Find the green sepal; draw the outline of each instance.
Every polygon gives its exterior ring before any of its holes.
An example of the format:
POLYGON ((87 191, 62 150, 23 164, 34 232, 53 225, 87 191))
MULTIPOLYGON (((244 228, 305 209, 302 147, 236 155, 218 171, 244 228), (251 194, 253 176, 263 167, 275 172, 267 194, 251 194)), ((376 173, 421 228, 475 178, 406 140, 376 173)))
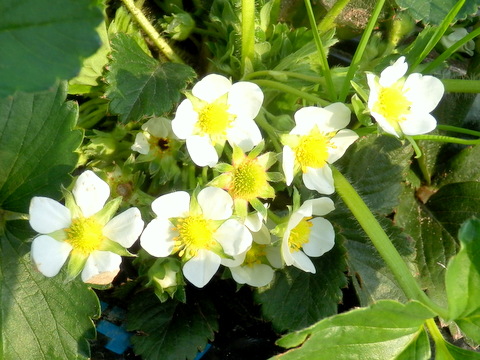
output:
POLYGON ((48 236, 49 236, 58 241, 62 242, 66 240, 67 238, 67 234, 65 231, 65 229, 60 229, 48 234, 48 236))
POLYGON ((355 115, 360 123, 365 126, 369 126, 373 123, 371 118, 368 114, 368 110, 366 108, 365 103, 363 103, 360 99, 357 94, 354 94, 351 99, 351 101, 355 115))
POLYGON ((219 164, 215 165, 214 169, 221 173, 230 172, 234 170, 234 168, 232 165, 225 163, 217 163, 219 164))
POLYGON ((286 134, 282 134, 280 137, 281 143, 286 146, 288 146, 293 149, 297 147, 299 142, 299 137, 298 135, 286 134))
POLYGON ((137 256, 131 253, 120 244, 114 241, 107 238, 104 238, 98 250, 101 251, 108 251, 117 254, 121 256, 132 257, 137 256))
POLYGON ((292 212, 297 210, 300 206, 301 205, 300 203, 301 199, 300 198, 300 194, 297 188, 295 186, 293 189, 293 203, 292 212))
POLYGON ((234 206, 235 214, 243 220, 245 220, 248 215, 248 202, 242 199, 234 199, 234 206))
POLYGON ((95 220, 101 225, 103 225, 107 224, 110 219, 114 216, 122 202, 122 197, 117 197, 117 198, 110 200, 99 212, 94 215, 95 220))
POLYGON ((261 166, 263 166, 264 169, 267 170, 277 161, 277 154, 273 152, 268 152, 258 157, 257 160, 261 166))
POLYGON ((363 101, 365 103, 369 102, 368 101, 369 96, 366 92, 360 85, 353 81, 350 82, 355 91, 358 95, 363 101))
POLYGON ((263 139, 262 141, 251 150, 248 155, 248 158, 253 159, 257 157, 263 150, 265 146, 265 143, 263 139))
POLYGON ((62 187, 62 192, 65 199, 65 206, 70 210, 71 216, 72 218, 76 218, 83 217, 83 214, 81 210, 78 205, 77 205, 73 195, 71 192, 63 188, 62 187))
POLYGON ((194 189, 190 199, 190 211, 189 211, 191 215, 198 215, 202 214, 202 210, 198 202, 197 197, 199 193, 202 189, 201 187, 197 185, 198 186, 194 189))
POLYGON ((89 255, 82 253, 83 252, 72 250, 70 254, 67 266, 67 276, 65 282, 69 282, 75 279, 81 272, 85 266, 87 260, 89 256, 89 255))
POLYGON ((266 218, 267 216, 267 209, 263 203, 260 200, 256 199, 252 199, 251 201, 250 199, 250 204, 251 204, 253 208, 261 214, 263 218, 266 218))
POLYGON ((208 183, 209 186, 220 187, 218 188, 226 189, 228 188, 230 184, 232 179, 232 175, 228 173, 225 173, 218 176, 208 183))
POLYGON ((285 178, 283 174, 279 172, 267 172, 266 174, 268 182, 278 182, 285 181, 285 178))

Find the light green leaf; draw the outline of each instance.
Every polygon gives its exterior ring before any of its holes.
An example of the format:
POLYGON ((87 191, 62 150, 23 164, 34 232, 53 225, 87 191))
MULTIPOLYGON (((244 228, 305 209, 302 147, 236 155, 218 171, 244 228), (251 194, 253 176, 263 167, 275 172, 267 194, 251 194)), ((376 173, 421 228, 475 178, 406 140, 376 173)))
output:
POLYGON ((112 41, 113 59, 106 77, 108 84, 106 95, 111 101, 110 108, 113 113, 118 114, 120 122, 137 121, 144 117, 153 116, 159 116, 171 110, 174 104, 180 100, 181 93, 195 76, 193 69, 185 65, 173 63, 166 63, 162 64, 145 53, 132 38, 125 34, 118 34, 112 41))
POLYGON ((274 281, 267 286, 256 290, 255 298, 262 306, 262 312, 265 317, 270 320, 277 331, 296 330, 309 326, 321 319, 331 315, 336 314, 338 305, 342 298, 341 288, 346 287, 344 249, 342 245, 343 241, 342 237, 337 236, 336 241, 337 245, 330 251, 318 258, 311 258, 316 268, 316 274, 310 274, 293 267, 288 267, 281 271, 277 271, 274 281))
POLYGON ((426 319, 436 316, 419 302, 410 302, 405 305, 392 301, 384 300, 370 306, 334 316, 323 320, 313 326, 298 333, 289 334, 276 342, 281 346, 290 348, 301 346, 274 358, 283 360, 318 359, 367 359, 371 360, 398 359, 430 359, 430 349, 423 325, 426 319))
POLYGON ((86 359, 90 358, 90 352, 87 340, 95 338, 95 329, 90 317, 99 316, 99 302, 94 292, 86 287, 81 281, 65 282, 65 278, 62 274, 54 278, 47 278, 34 269, 29 253, 29 245, 21 240, 26 238, 28 224, 24 221, 18 226, 17 222, 8 223, 4 234, 0 236, 0 298, 1 310, 0 317, 2 342, 0 348, 0 358, 4 360, 34 359, 43 360, 62 359, 69 360, 86 359))
POLYGON ((478 352, 471 351, 458 347, 446 342, 444 347, 436 347, 436 360, 480 360, 480 353, 478 352))
POLYGON ((95 29, 102 19, 102 13, 93 0, 88 1, 66 0, 8 0, 0 2, 0 48, 2 52, 0 59, 0 99, 17 91, 25 91, 29 92, 45 90, 54 85, 57 79, 68 79, 77 75, 80 70, 82 58, 86 58, 97 50, 100 45, 95 29))
POLYGON ((183 304, 172 300, 162 303, 158 299, 153 293, 147 294, 143 293, 131 300, 127 321, 127 328, 131 331, 137 331, 137 335, 132 338, 135 353, 142 356, 143 360, 167 360, 186 359, 193 360, 198 352, 205 348, 208 340, 213 340, 214 332, 218 330, 216 315, 211 303, 200 299, 194 304, 183 304))
MULTIPOLYGON (((396 0, 396 2, 401 8, 405 8, 410 15, 417 21, 421 20, 425 23, 435 25, 439 25, 451 9, 457 2, 457 0, 424 0, 420 1, 412 0, 396 0)), ((480 3, 476 0, 467 0, 455 19, 456 20, 463 19, 470 15, 475 14, 480 3)))

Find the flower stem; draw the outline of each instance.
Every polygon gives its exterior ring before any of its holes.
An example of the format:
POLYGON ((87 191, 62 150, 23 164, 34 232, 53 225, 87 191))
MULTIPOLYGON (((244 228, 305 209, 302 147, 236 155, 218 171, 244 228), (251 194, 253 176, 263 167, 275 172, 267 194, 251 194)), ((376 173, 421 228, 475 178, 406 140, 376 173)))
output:
POLYGON ((327 92, 331 101, 336 101, 336 95, 331 73, 327 58, 326 53, 321 40, 314 15, 312 6, 310 0, 304 0, 307 11, 307 16, 308 16, 314 39, 318 53, 322 70, 323 76, 325 77, 326 83, 327 92))
POLYGON ((442 83, 444 84, 446 92, 457 93, 480 93, 480 80, 474 80, 454 79, 442 79, 442 83))
POLYGON ((412 139, 417 140, 427 140, 437 142, 453 143, 467 145, 475 145, 480 144, 480 139, 461 139, 459 138, 440 135, 413 135, 415 136, 410 136, 412 139))
POLYGON ((304 99, 323 106, 326 106, 331 104, 330 102, 309 93, 299 90, 295 88, 276 81, 270 80, 251 80, 255 83, 260 86, 269 87, 280 91, 281 92, 286 92, 291 94, 296 95, 304 99))
POLYGON ((254 51, 255 37, 255 0, 242 0, 242 29, 241 52, 241 70, 243 76, 249 73, 253 70, 254 51))
POLYGON ((141 27, 159 49, 165 56, 169 60, 175 63, 179 63, 183 64, 184 62, 175 52, 170 46, 165 39, 162 38, 156 30, 151 24, 139 8, 137 8, 133 0, 121 0, 141 27))
POLYGON ((333 27, 334 27, 334 22, 337 17, 345 7, 350 1, 351 0, 337 0, 332 7, 323 18, 319 23, 317 27, 318 31, 322 34, 324 33, 333 27))
POLYGON ((478 131, 472 130, 454 126, 446 125, 437 125, 437 128, 440 130, 459 133, 466 134, 478 137, 480 137, 480 132, 478 131))
POLYGON ((298 79, 303 80, 314 83, 318 83, 323 82, 324 78, 319 76, 315 76, 289 71, 265 70, 257 71, 247 74, 244 78, 244 80, 249 80, 260 77, 269 76, 276 78, 284 78, 289 77, 298 79))
POLYGON ((334 181, 336 190, 344 202, 348 207, 372 242, 383 259, 394 275, 398 283, 408 298, 419 301, 443 317, 447 317, 447 311, 436 304, 423 292, 400 255, 370 210, 349 182, 336 168, 332 166, 334 181))
POLYGON ((278 130, 273 127, 267 120, 266 118, 266 114, 265 110, 262 109, 260 113, 256 118, 256 122, 268 135, 268 139, 270 139, 277 153, 281 153, 282 151, 282 147, 279 141, 278 130))

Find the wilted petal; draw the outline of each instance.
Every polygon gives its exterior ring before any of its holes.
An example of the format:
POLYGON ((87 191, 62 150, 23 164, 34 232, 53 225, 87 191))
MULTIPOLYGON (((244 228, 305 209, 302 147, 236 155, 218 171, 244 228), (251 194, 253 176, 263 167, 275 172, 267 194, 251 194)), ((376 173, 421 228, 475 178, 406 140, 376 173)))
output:
POLYGON ((187 261, 183 267, 183 273, 186 279, 194 285, 199 288, 204 287, 211 279, 217 271, 221 263, 221 258, 216 254, 210 251, 202 249, 198 251, 197 255, 193 257, 188 261, 187 261))
POLYGON ((156 215, 160 218, 165 219, 176 217, 184 217, 188 214, 190 206, 190 196, 187 192, 183 191, 178 191, 163 195, 153 201, 151 205, 152 209, 156 215))
POLYGON ((217 230, 214 235, 215 240, 219 242, 222 246, 223 250, 228 255, 234 256, 244 252, 251 246, 252 242, 252 235, 245 226, 238 221, 234 219, 229 219, 222 224, 217 230))
POLYGON ((66 242, 60 242, 47 235, 41 235, 33 239, 31 250, 32 259, 40 272, 47 277, 52 277, 58 274, 61 268, 66 261, 72 249, 72 246, 66 242))
POLYGON ((75 201, 82 211, 84 217, 90 217, 102 209, 110 194, 110 188, 108 184, 97 176, 94 172, 87 170, 82 173, 78 178, 72 191, 75 198, 75 201))
POLYGON ((168 257, 172 252, 175 244, 174 239, 178 234, 178 232, 173 230, 174 226, 168 220, 162 219, 153 219, 146 227, 140 238, 140 243, 143 249, 147 251, 151 255, 157 257, 168 257))
POLYGON ((143 133, 137 133, 134 143, 131 147, 132 150, 144 155, 149 153, 150 149, 150 145, 147 138, 146 137, 143 133))
POLYGON ((252 119, 256 117, 262 105, 264 97, 263 93, 259 86, 250 82, 238 82, 233 84, 229 91, 228 98, 228 104, 230 105, 229 112, 233 114, 252 119))
POLYGON ((327 164, 321 168, 314 169, 312 168, 307 168, 307 171, 303 175, 303 181, 306 187, 311 190, 315 190, 322 194, 330 195, 335 191, 333 177, 332 172, 329 166, 327 164))
POLYGON ((107 223, 103 229, 103 235, 127 248, 131 247, 140 235, 143 229, 144 223, 141 217, 140 211, 136 208, 131 208, 116 216, 107 223))
POLYGON ((214 145, 212 145, 210 138, 207 136, 199 136, 195 135, 187 138, 186 143, 187 149, 190 156, 192 160, 196 165, 201 166, 208 166, 212 167, 216 165, 218 161, 218 155, 215 149, 214 145))
POLYGON ((233 211, 233 200, 229 194, 225 191, 219 188, 215 187, 206 187, 200 191, 197 197, 198 202, 202 210, 202 212, 205 218, 213 220, 223 220, 227 219, 232 215, 233 211))
POLYGON ((202 100, 210 103, 222 96, 228 92, 232 86, 231 81, 227 78, 223 76, 216 74, 211 74, 206 76, 200 81, 192 88, 192 94, 196 97, 202 100))
POLYGON ((56 201, 45 197, 33 197, 30 203, 29 214, 29 223, 32 228, 39 233, 44 234, 52 233, 52 232, 69 227, 71 223, 71 214, 69 209, 56 201))
POLYGON ((292 252, 292 256, 294 260, 294 261, 293 265, 303 271, 308 272, 315 274, 316 270, 314 265, 308 256, 306 255, 301 251, 297 251, 293 253, 292 252))
POLYGON ((303 251, 309 256, 317 257, 322 255, 326 252, 332 249, 334 245, 335 234, 334 229, 331 223, 327 220, 323 218, 315 218, 310 220, 313 225, 310 233, 309 242, 303 244, 303 251))
POLYGON ((415 135, 424 134, 429 132, 435 129, 437 125, 436 119, 431 115, 426 113, 417 114, 413 113, 406 116, 406 120, 399 123, 403 133, 406 135, 415 135))
POLYGON ((248 118, 242 117, 244 118, 238 118, 232 122, 231 127, 227 131, 227 139, 231 146, 235 145, 239 146, 242 150, 246 152, 251 150, 252 148, 260 143, 262 139, 261 133, 257 125, 254 120, 248 118))
POLYGON ((265 264, 255 264, 252 266, 241 266, 230 269, 232 274, 233 279, 240 284, 247 284, 251 286, 258 287, 264 286, 270 283, 273 279, 274 274, 274 270, 269 266, 265 264))
POLYGON ((171 124, 172 130, 176 136, 180 139, 185 139, 193 134, 194 132, 195 125, 198 121, 198 113, 194 110, 193 105, 189 99, 184 99, 177 108, 175 116, 171 124))
POLYGON ((120 270, 121 256, 107 251, 95 251, 90 254, 81 275, 82 281, 86 283, 105 285, 111 283, 120 270))
POLYGON ((350 145, 354 143, 359 137, 354 131, 347 129, 342 129, 330 140, 333 146, 328 149, 329 152, 328 163, 332 164, 333 163, 343 156, 346 151, 350 145))
POLYGON ((285 177, 285 181, 287 186, 288 186, 292 183, 294 176, 295 152, 289 147, 284 145, 283 150, 283 156, 282 167, 285 177))

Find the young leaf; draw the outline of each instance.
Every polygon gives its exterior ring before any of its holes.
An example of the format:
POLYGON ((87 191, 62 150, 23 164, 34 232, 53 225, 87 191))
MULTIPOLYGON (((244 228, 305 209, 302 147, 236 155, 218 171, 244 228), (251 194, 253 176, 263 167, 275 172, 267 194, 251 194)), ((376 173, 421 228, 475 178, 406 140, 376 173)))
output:
POLYGON ((112 112, 119 115, 119 120, 124 123, 131 121, 139 121, 142 117, 159 116, 171 110, 174 104, 180 100, 181 93, 195 76, 193 69, 185 65, 173 63, 161 63, 146 54, 139 46, 134 39, 127 35, 119 33, 112 41, 113 59, 106 77, 108 84, 106 95, 111 101, 110 108, 112 112))
MULTIPOLYGON (((438 0, 426 1, 404 0, 395 0, 399 7, 407 9, 408 13, 417 21, 421 20, 425 23, 435 25, 439 25, 443 20, 451 9, 455 6, 458 0, 438 0)), ((463 19, 469 15, 475 14, 480 3, 476 0, 467 0, 460 11, 456 16, 455 20, 463 19)))
POLYGON ((319 320, 336 313, 338 305, 342 298, 341 288, 346 286, 344 271, 346 266, 344 250, 341 239, 337 236, 336 241, 337 245, 330 251, 318 258, 311 258, 316 268, 316 274, 310 274, 293 267, 287 267, 282 271, 278 271, 273 282, 267 286, 256 291, 256 301, 262 304, 262 312, 265 317, 270 320, 277 331, 296 330, 309 326, 319 320))
POLYGON ((90 318, 99 315, 99 302, 94 292, 90 290, 80 281, 65 283, 65 279, 61 275, 54 278, 46 278, 34 269, 28 252, 30 247, 23 241, 28 224, 24 221, 20 227, 8 222, 4 235, 0 235, 0 303, 1 309, 0 316, 2 344, 0 348, 0 358, 6 360, 29 359, 58 359, 73 360, 90 358, 90 351, 87 339, 95 338, 95 329, 90 318))
POLYGON ((289 334, 276 342, 281 346, 291 348, 301 346, 274 358, 285 360, 296 359, 294 360, 319 358, 320 353, 322 359, 369 359, 373 360, 396 359, 430 359, 430 349, 423 325, 425 320, 436 315, 420 303, 412 301, 404 305, 394 301, 384 300, 365 308, 358 309, 322 320, 313 326, 298 333, 289 334))
POLYGON ((0 60, 0 99, 17 91, 31 92, 45 90, 54 85, 57 79, 69 79, 77 75, 80 70, 82 60, 95 52, 100 45, 95 29, 103 18, 102 13, 93 0, 88 1, 66 0, 28 0, 23 1, 9 0, 0 2, 0 46, 2 53, 0 60))
POLYGON ((213 340, 214 332, 218 330, 218 326, 215 311, 210 303, 201 299, 194 304, 184 304, 171 300, 162 304, 153 293, 149 294, 144 293, 132 299, 127 319, 127 326, 129 331, 137 331, 137 335, 132 338, 135 353, 142 356, 143 360, 165 360, 186 359, 193 360, 198 352, 205 348, 208 340, 213 340))

